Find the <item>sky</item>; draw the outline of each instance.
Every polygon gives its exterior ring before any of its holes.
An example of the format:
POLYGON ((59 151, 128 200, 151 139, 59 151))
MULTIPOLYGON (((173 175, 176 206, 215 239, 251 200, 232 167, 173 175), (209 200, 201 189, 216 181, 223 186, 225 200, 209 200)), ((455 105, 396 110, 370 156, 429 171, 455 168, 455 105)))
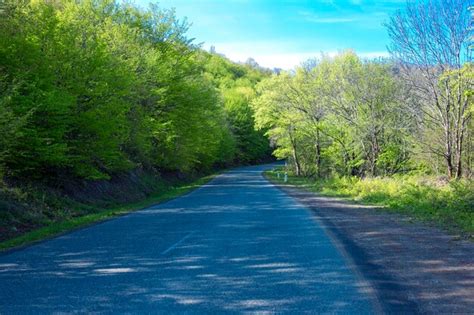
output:
MULTIPOLYGON (((251 56, 263 67, 290 69, 308 59, 318 57, 322 53, 333 55, 345 49, 352 49, 361 56, 367 58, 388 56, 387 47, 389 40, 384 24, 391 14, 404 7, 406 0, 386 0, 380 1, 360 0, 213 0, 160 0, 159 5, 164 8, 175 8, 178 18, 186 18, 192 24, 187 36, 195 39, 194 43, 202 43, 202 47, 207 50, 212 46, 233 61, 244 61, 251 56)), ((146 6, 151 0, 135 0, 139 5, 146 6)))

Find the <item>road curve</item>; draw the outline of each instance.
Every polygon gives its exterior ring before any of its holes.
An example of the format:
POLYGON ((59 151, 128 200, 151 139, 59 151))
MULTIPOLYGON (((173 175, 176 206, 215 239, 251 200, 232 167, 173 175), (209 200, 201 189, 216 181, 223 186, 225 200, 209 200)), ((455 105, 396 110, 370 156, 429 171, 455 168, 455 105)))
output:
POLYGON ((303 206, 264 179, 260 173, 272 165, 264 165, 234 169, 221 175, 202 187, 182 197, 53 239, 25 249, 0 256, 0 313, 100 312, 104 313, 143 312, 185 312, 196 313, 249 312, 268 313, 280 312, 349 313, 366 314, 379 313, 377 306, 369 293, 371 289, 358 275, 327 235, 309 209, 303 206))

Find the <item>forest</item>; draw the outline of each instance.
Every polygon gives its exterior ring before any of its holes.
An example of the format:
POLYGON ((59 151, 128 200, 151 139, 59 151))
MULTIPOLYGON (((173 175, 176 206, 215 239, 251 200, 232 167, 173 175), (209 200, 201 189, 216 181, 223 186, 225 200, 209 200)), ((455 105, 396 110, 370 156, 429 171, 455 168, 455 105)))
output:
POLYGON ((3 176, 30 177, 54 177, 63 172, 87 179, 107 179, 112 173, 128 170, 138 165, 187 172, 233 162, 256 162, 268 152, 268 146, 262 132, 253 130, 253 118, 248 104, 255 94, 254 87, 267 73, 247 66, 234 64, 216 54, 212 55, 201 50, 185 34, 189 25, 177 19, 173 12, 152 5, 148 11, 110 1, 14 1, 5 2, 2 7, 0 60, 1 116, 0 165, 3 176))
POLYGON ((459 227, 470 233, 474 232, 474 187, 472 179, 474 172, 474 144, 473 99, 474 69, 471 62, 472 54, 471 12, 467 1, 446 1, 409 2, 404 10, 392 16, 385 26, 391 40, 389 48, 391 59, 364 60, 349 50, 332 57, 324 55, 317 59, 309 60, 291 72, 267 78, 257 85, 258 97, 252 102, 257 128, 265 131, 276 147, 275 156, 289 160, 289 174, 313 179, 296 181, 331 195, 349 196, 355 199, 390 207, 428 220, 459 227))
POLYGON ((440 2, 440 6, 409 3, 406 13, 402 12, 392 18, 386 25, 392 41, 390 49, 393 59, 363 60, 349 50, 334 57, 324 56, 318 59, 308 61, 293 72, 269 78, 258 84, 259 98, 252 103, 256 114, 257 128, 269 129, 268 134, 279 147, 275 153, 278 157, 290 159, 296 175, 313 176, 327 176, 335 173, 344 176, 385 176, 403 172, 415 171, 444 174, 450 179, 473 176, 473 147, 472 94, 474 70, 471 63, 470 34, 470 15, 465 2, 461 1, 440 2))
MULTIPOLYGON (((30 229, 83 213, 74 213, 74 206, 65 206, 63 201, 70 186, 78 183, 115 182, 116 177, 137 171, 157 177, 176 176, 180 178, 205 174, 226 167, 265 162, 274 157, 288 161, 290 175, 318 180, 337 180, 351 184, 384 177, 434 189, 434 194, 424 194, 444 206, 443 200, 459 207, 468 230, 473 226, 474 191, 472 182, 474 153, 473 91, 474 69, 471 62, 471 17, 466 1, 459 0, 410 3, 385 24, 392 43, 389 48, 392 57, 366 60, 349 49, 334 56, 322 55, 306 61, 291 71, 278 71, 262 68, 250 59, 248 63, 236 63, 213 51, 208 52, 187 35, 189 23, 177 17, 174 11, 151 5, 146 9, 112 0, 5 0, 0 2, 0 205, 1 233, 15 236, 18 228, 30 229), (22 214, 33 203, 36 214, 22 214)), ((388 182, 382 182, 382 190, 388 190, 388 182)))
POLYGON ((63 195, 69 186, 78 186, 85 181, 89 183, 112 180, 119 175, 138 169, 143 173, 163 178, 173 173, 180 178, 206 174, 213 170, 233 165, 255 163, 270 159, 271 150, 264 131, 256 130, 250 102, 256 95, 256 84, 271 73, 252 64, 236 64, 217 54, 206 52, 186 36, 188 22, 177 18, 174 12, 152 5, 146 10, 109 0, 99 1, 26 1, 9 0, 1 2, 0 13, 0 138, 0 205, 3 236, 9 234, 11 226, 23 229, 70 217, 76 210, 64 211, 63 195))

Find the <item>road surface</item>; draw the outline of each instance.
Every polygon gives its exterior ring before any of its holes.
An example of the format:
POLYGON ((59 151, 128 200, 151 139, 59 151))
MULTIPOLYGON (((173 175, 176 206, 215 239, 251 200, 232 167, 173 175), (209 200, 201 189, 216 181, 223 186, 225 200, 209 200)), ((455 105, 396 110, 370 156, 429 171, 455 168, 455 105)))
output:
POLYGON ((370 293, 371 289, 327 235, 310 210, 300 204, 264 179, 260 173, 271 165, 235 169, 221 175, 202 187, 180 198, 58 237, 34 246, 0 256, 0 313, 102 312, 106 313, 141 312, 186 312, 190 313, 255 312, 261 313, 288 312, 347 313, 370 314, 379 312, 377 304, 370 293))

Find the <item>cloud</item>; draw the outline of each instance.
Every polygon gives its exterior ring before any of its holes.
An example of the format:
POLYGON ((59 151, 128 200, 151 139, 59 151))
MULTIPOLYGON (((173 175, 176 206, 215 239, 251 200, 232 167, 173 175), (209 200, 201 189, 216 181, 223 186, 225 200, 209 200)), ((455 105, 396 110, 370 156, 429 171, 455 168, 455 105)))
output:
POLYGON ((343 13, 333 16, 322 16, 318 14, 308 11, 299 11, 298 15, 307 22, 319 24, 334 24, 351 23, 355 23, 367 26, 372 25, 379 27, 380 23, 388 16, 387 12, 382 11, 372 11, 369 13, 360 14, 362 13, 342 14, 343 13))
POLYGON ((345 23, 349 23, 354 22, 357 20, 354 18, 306 18, 307 21, 315 23, 328 24, 345 23))
MULTIPOLYGON (((322 53, 326 56, 333 57, 339 54, 341 51, 331 51, 327 52, 321 52, 299 53, 290 53, 272 54, 258 55, 251 57, 256 60, 259 65, 269 68, 281 68, 287 70, 293 69, 309 59, 317 59, 321 58, 322 53)), ((356 52, 359 57, 363 59, 373 59, 382 57, 383 58, 389 57, 389 52, 364 52, 358 53, 356 52)), ((244 61, 248 58, 240 58, 236 60, 228 56, 231 60, 238 61, 244 61)))
POLYGON ((371 59, 378 58, 383 57, 381 58, 386 58, 390 57, 390 54, 387 52, 389 51, 377 51, 373 52, 367 52, 357 53, 359 57, 364 58, 371 59))
MULTIPOLYGON (((238 42, 216 44, 215 47, 216 51, 223 54, 232 61, 239 62, 245 62, 248 58, 252 58, 258 62, 261 66, 269 68, 280 68, 288 70, 293 68, 304 61, 321 55, 321 52, 290 52, 281 50, 283 45, 278 46, 278 43, 274 43, 271 41, 267 42, 262 42, 254 43, 248 42, 236 43, 238 42)), ((204 45, 205 50, 207 45, 204 45)))
POLYGON ((328 24, 347 23, 354 22, 358 19, 352 16, 346 17, 323 17, 308 11, 299 11, 298 14, 306 21, 314 23, 328 24))
MULTIPOLYGON (((301 52, 294 52, 278 51, 277 47, 271 42, 261 43, 238 43, 216 44, 216 52, 224 54, 228 58, 236 62, 244 62, 251 57, 261 66, 269 68, 281 68, 287 70, 292 69, 309 59, 320 58, 322 54, 323 54, 332 58, 344 50, 317 51, 301 52), (265 47, 268 49, 261 49, 265 47)), ((382 57, 389 57, 389 53, 386 51, 378 51, 356 52, 360 58, 371 59, 382 57)))
MULTIPOLYGON (((291 69, 299 65, 306 60, 320 56, 321 53, 281 53, 279 54, 268 54, 258 55, 253 57, 261 66, 269 68, 281 68, 287 70, 291 69)), ((229 56, 232 60, 231 56, 229 56)))

